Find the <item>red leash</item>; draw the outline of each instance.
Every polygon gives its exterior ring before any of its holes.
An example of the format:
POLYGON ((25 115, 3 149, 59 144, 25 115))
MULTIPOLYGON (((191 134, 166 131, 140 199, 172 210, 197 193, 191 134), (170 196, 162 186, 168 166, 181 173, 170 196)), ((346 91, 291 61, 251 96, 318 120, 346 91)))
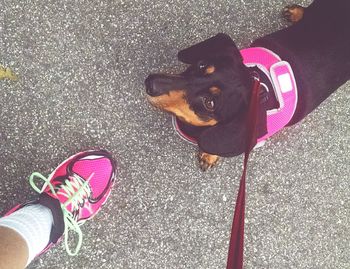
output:
POLYGON ((242 269, 243 267, 244 234, 245 204, 245 195, 246 177, 247 165, 250 152, 256 144, 257 140, 256 129, 258 115, 259 97, 260 82, 259 79, 255 79, 248 113, 247 118, 247 132, 245 154, 244 159, 242 176, 241 177, 239 190, 236 202, 234 216, 232 225, 230 243, 227 262, 227 269, 242 269))

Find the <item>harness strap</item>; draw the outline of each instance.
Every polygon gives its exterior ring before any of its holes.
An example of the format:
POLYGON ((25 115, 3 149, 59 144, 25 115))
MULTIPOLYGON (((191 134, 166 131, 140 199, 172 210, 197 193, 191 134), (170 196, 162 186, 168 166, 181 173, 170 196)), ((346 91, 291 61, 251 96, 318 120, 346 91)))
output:
POLYGON ((237 197, 232 225, 230 242, 228 254, 227 265, 227 269, 242 269, 243 267, 244 234, 245 205, 246 174, 249 155, 251 151, 257 143, 257 132, 256 128, 258 120, 259 103, 259 94, 260 82, 257 78, 254 82, 253 88, 252 95, 249 107, 249 111, 247 117, 247 132, 245 152, 242 175, 240 180, 240 184, 239 191, 237 197))
POLYGON ((262 142, 279 131, 289 123, 293 116, 296 109, 298 97, 296 81, 291 67, 289 63, 281 60, 281 58, 273 52, 265 48, 259 47, 252 47, 240 51, 243 58, 243 63, 249 67, 257 67, 268 76, 273 87, 269 90, 273 90, 279 104, 278 109, 267 110, 267 122, 266 120, 267 133, 261 137, 258 137, 258 142, 262 142))

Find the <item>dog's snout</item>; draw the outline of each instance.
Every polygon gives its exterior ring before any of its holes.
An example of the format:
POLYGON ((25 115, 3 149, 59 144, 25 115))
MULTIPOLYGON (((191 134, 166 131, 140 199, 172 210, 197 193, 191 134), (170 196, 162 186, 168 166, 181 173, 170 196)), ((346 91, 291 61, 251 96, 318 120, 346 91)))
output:
POLYGON ((182 77, 177 75, 154 74, 151 74, 146 78, 145 82, 146 90, 147 94, 153 97, 159 96, 163 94, 167 93, 172 90, 178 89, 182 89, 185 83, 182 77))

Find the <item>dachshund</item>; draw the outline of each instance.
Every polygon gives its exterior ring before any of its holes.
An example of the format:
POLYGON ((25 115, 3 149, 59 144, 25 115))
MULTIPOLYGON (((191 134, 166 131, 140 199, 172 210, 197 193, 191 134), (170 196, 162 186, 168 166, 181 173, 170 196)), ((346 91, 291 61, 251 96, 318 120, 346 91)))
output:
MULTIPOLYGON (((247 133, 246 123, 249 104, 254 81, 258 76, 260 80, 260 100, 259 119, 257 130, 259 137, 266 135, 268 127, 267 119, 272 111, 278 111, 283 104, 276 91, 276 86, 271 78, 271 74, 258 64, 248 65, 243 60, 242 53, 228 35, 220 33, 215 36, 183 50, 178 53, 178 59, 182 62, 189 65, 185 71, 179 74, 150 74, 145 81, 146 90, 149 102, 154 106, 174 115, 181 130, 196 140, 199 148, 199 155, 200 167, 205 170, 214 166, 219 161, 219 156, 230 157, 244 153, 247 133)), ((292 24, 286 28, 259 38, 250 45, 249 49, 259 48, 270 53, 289 65, 295 80, 295 89, 297 97, 293 113, 284 125, 289 126, 300 121, 350 78, 350 0, 315 0, 309 7, 304 7, 297 5, 287 6, 281 14, 292 24)), ((288 92, 293 81, 288 80, 285 89, 288 92)))

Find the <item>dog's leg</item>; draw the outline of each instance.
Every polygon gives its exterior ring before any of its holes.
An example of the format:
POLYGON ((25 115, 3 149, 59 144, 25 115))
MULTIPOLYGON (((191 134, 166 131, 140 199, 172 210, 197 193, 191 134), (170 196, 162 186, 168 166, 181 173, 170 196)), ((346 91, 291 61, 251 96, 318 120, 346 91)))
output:
POLYGON ((283 18, 284 18, 289 22, 295 23, 299 21, 303 18, 304 12, 304 7, 303 7, 299 5, 291 5, 287 6, 283 9, 282 14, 283 18))
POLYGON ((206 170, 215 166, 216 166, 220 158, 219 156, 199 151, 198 156, 199 164, 202 171, 206 171, 206 170))

